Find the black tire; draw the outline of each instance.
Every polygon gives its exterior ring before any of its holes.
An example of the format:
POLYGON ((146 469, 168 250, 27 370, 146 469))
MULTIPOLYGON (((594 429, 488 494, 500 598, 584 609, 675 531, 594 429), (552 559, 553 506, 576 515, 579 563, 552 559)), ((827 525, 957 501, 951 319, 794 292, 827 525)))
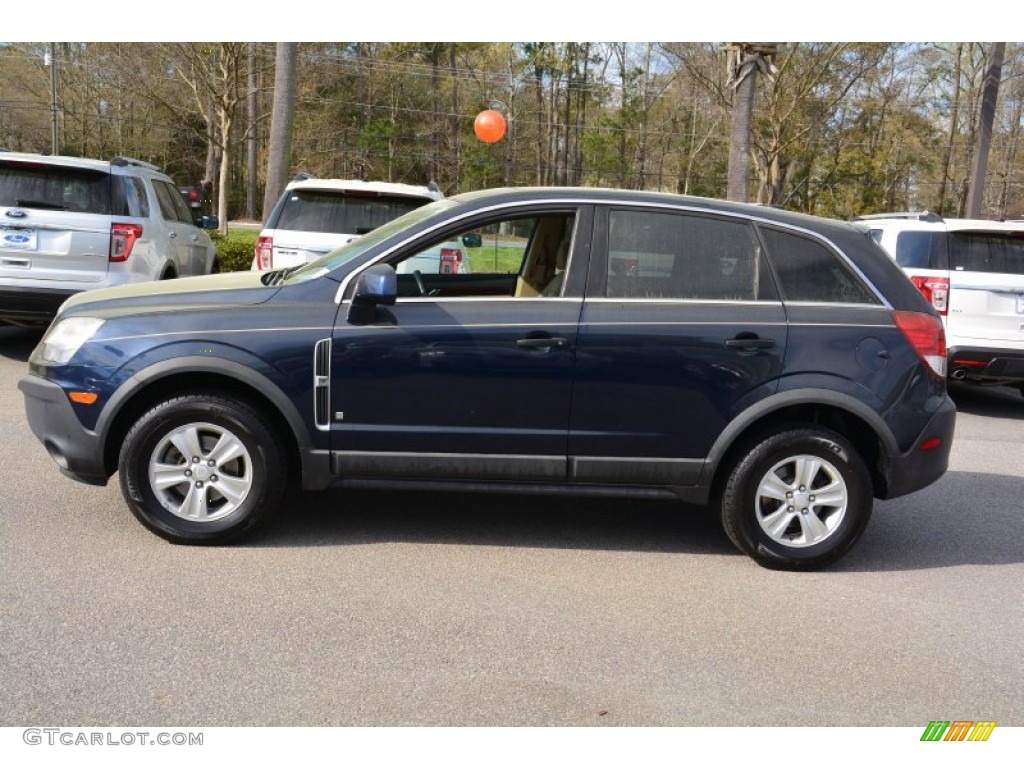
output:
POLYGON ((217 392, 193 392, 163 401, 141 416, 126 435, 118 460, 122 492, 135 517, 152 532, 177 544, 221 544, 250 533, 274 512, 282 496, 287 479, 286 462, 276 435, 264 425, 256 411, 246 403, 217 392))
POLYGON ((873 505, 872 483, 864 461, 849 441, 832 431, 815 426, 785 430, 753 441, 731 466, 721 498, 721 517, 724 530, 734 544, 764 567, 782 570, 813 570, 834 562, 848 551, 861 535, 870 517, 873 505))

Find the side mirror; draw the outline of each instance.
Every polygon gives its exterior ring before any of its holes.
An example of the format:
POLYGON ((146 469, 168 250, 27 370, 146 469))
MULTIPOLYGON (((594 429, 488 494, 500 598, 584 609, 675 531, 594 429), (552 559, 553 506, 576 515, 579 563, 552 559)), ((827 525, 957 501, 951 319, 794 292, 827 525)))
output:
POLYGON ((468 248, 477 248, 482 247, 482 235, 479 233, 470 233, 463 235, 462 240, 463 245, 468 248))
POLYGON ((219 229, 219 217, 215 215, 202 215, 199 220, 199 225, 202 229, 211 230, 219 229))
POLYGON ((366 325, 373 321, 377 305, 394 305, 397 295, 397 277, 393 267, 385 264, 377 264, 363 271, 358 277, 348 316, 348 323, 359 325, 366 325))

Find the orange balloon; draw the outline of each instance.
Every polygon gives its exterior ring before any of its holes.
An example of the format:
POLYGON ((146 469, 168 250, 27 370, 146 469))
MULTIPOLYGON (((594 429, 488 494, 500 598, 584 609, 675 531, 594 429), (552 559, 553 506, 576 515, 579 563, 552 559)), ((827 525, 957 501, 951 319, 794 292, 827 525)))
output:
POLYGON ((486 143, 493 143, 498 141, 504 136, 506 129, 506 121, 502 114, 496 110, 488 109, 479 113, 475 119, 474 124, 474 131, 477 137, 482 141, 486 143))

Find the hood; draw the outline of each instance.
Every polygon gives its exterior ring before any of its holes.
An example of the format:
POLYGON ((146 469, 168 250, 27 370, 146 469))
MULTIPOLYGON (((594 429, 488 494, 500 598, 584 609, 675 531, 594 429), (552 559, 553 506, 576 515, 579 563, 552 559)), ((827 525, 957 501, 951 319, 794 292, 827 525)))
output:
POLYGON ((87 308, 91 312, 100 312, 108 316, 130 313, 178 311, 188 307, 232 306, 260 304, 277 292, 276 288, 263 285, 261 278, 263 273, 252 271, 241 271, 228 273, 131 284, 83 292, 71 296, 62 306, 58 314, 62 316, 70 312, 78 314, 87 308))

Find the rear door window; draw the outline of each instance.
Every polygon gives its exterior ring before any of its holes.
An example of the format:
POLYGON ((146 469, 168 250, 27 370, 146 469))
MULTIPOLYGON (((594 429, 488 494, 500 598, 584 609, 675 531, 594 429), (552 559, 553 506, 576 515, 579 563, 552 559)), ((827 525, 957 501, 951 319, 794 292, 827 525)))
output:
MULTIPOLYGON (((113 205, 111 175, 105 171, 51 164, 0 160, 0 206, 106 215, 124 215, 123 205, 113 205)), ((123 196, 118 194, 117 199, 123 202, 123 196)))
POLYGON ((759 243, 751 226, 745 222, 698 215, 643 211, 613 210, 609 215, 606 297, 612 298, 681 299, 720 301, 775 300, 775 290, 760 253, 759 243))
POLYGON ((279 211, 277 221, 267 226, 275 229, 338 234, 362 235, 406 213, 429 203, 429 199, 371 193, 361 193, 353 194, 334 191, 296 189, 288 193, 279 211))

